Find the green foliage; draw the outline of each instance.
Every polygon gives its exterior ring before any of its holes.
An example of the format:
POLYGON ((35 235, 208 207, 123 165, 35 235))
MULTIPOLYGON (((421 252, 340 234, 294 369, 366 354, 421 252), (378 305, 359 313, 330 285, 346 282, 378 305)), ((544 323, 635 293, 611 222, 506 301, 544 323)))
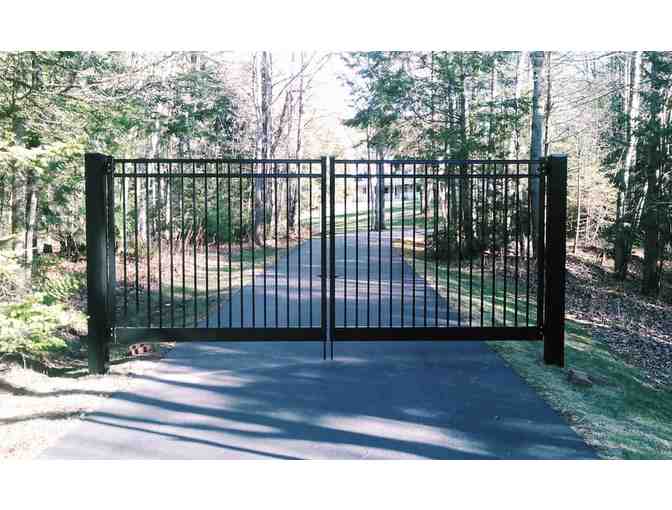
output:
POLYGON ((397 58, 402 54, 381 52, 368 52, 364 53, 354 53, 345 58, 347 66, 357 71, 361 84, 350 83, 357 108, 355 116, 344 123, 348 126, 367 130, 367 142, 369 146, 382 150, 389 149, 396 149, 400 143, 402 134, 399 124, 403 112, 402 107, 409 92, 410 80, 398 63, 397 58))
POLYGON ((356 114, 344 124, 365 130, 367 147, 371 150, 400 156, 466 158, 478 156, 501 157, 506 156, 509 140, 515 128, 519 129, 530 110, 530 99, 526 97, 511 97, 515 82, 501 71, 513 61, 514 52, 364 52, 347 54, 344 58, 346 65, 355 71, 356 77, 345 81, 350 87, 356 114), (508 92, 495 94, 491 84, 494 74, 508 92))
POLYGON ((477 237, 472 238, 471 243, 467 243, 464 234, 460 236, 457 228, 454 223, 448 228, 443 227, 438 229, 427 236, 427 253, 428 257, 442 261, 454 260, 460 255, 463 257, 472 257, 480 254, 487 245, 487 239, 483 241, 477 237))
POLYGON ((80 312, 68 310, 62 305, 55 302, 53 297, 43 293, 36 293, 19 302, 0 306, 0 353, 18 353, 36 356, 42 356, 48 353, 65 351, 67 344, 63 337, 63 333, 72 329, 82 330, 85 326, 85 316, 80 312))
POLYGON ((455 257, 459 253, 458 238, 458 234, 456 229, 453 225, 452 228, 446 228, 440 229, 427 236, 427 255, 433 259, 445 261, 455 257))
POLYGON ((33 285, 38 291, 26 296, 22 291, 21 281, 25 276, 25 269, 20 266, 15 257, 6 252, 0 252, 0 341, 0 353, 22 354, 41 358, 49 354, 62 352, 67 348, 66 337, 86 331, 86 316, 69 304, 73 298, 79 296, 85 285, 85 276, 83 272, 63 271, 62 262, 57 256, 44 256, 36 258, 33 285))
POLYGON ((76 272, 72 273, 67 273, 47 279, 42 286, 42 291, 44 295, 44 302, 47 304, 68 302, 74 298, 80 297, 86 285, 86 275, 82 272, 76 272))
MULTIPOLYGON (((243 112, 244 103, 223 72, 221 64, 194 52, 174 52, 162 54, 144 54, 109 52, 8 52, 0 54, 0 209, 5 216, 13 186, 22 191, 29 180, 35 183, 38 239, 59 243, 61 253, 75 259, 82 255, 85 241, 83 153, 87 151, 103 152, 117 156, 144 157, 165 156, 250 157, 253 151, 254 133, 243 112)), ((19 226, 25 222, 25 196, 19 196, 19 226)), ((4 235, 10 228, 4 217, 0 219, 0 235, 4 235)))

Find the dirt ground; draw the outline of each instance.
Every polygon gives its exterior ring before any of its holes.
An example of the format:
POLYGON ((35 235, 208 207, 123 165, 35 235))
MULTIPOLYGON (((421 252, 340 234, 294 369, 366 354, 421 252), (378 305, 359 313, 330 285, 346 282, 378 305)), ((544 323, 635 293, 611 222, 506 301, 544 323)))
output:
POLYGON ((76 425, 80 418, 96 409, 115 391, 132 391, 136 376, 141 375, 150 369, 168 350, 167 345, 156 352, 132 358, 122 359, 111 364, 109 374, 104 376, 88 376, 85 369, 59 377, 49 376, 15 365, 0 363, 0 460, 24 460, 36 458, 45 449, 76 425))

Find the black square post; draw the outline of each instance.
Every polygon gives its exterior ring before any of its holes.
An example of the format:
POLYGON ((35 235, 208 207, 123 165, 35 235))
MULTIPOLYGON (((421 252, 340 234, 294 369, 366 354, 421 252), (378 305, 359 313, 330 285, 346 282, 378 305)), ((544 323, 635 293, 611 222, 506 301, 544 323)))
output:
POLYGON ((111 338, 112 323, 110 315, 110 293, 112 289, 110 281, 110 245, 108 219, 108 210, 112 190, 108 173, 109 156, 88 152, 85 156, 85 194, 86 216, 87 274, 88 342, 88 356, 89 372, 93 374, 102 374, 106 372, 109 358, 108 344, 111 338))
POLYGON ((548 158, 546 169, 547 173, 546 250, 545 291, 543 336, 544 334, 544 363, 564 367, 565 309, 566 253, 567 181, 567 157, 563 155, 553 155, 548 158))

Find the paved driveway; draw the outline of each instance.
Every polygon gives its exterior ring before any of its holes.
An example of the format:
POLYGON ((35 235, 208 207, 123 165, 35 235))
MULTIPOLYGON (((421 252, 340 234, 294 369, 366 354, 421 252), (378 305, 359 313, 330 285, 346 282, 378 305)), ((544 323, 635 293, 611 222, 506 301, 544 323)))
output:
MULTIPOLYGON (((47 458, 105 459, 153 459, 316 458, 553 459, 596 458, 594 453, 553 410, 484 343, 472 342, 353 342, 336 344, 334 361, 322 361, 322 343, 263 342, 197 342, 178 345, 151 373, 141 376, 132 393, 119 392, 43 455, 47 458)), ((302 247, 300 261, 296 250, 278 268, 278 325, 305 325, 311 313, 307 295, 313 273, 313 325, 319 325, 319 275, 319 241, 315 241, 312 252, 313 270, 307 244, 302 247), (298 298, 298 281, 302 287, 301 302, 298 298)), ((364 321, 353 302, 355 286, 361 299, 371 303, 377 320, 378 298, 367 297, 363 264, 358 284, 354 285, 353 249, 367 250, 366 236, 357 243, 350 237, 337 239, 337 272, 342 280, 337 287, 338 322, 347 314, 350 320, 364 321), (343 300, 346 280, 349 299, 343 300)), ((381 287, 380 313, 388 313, 394 323, 414 309, 406 303, 415 278, 397 255, 384 266, 389 278, 381 287), (404 308, 400 299, 402 285, 405 291, 404 308)), ((263 278, 256 278, 254 295, 247 286, 232 299, 232 320, 252 321, 251 302, 255 300, 255 322, 264 321, 263 278)), ((426 308, 423 294, 416 294, 416 312, 423 318, 426 309, 430 322, 451 320, 447 305, 428 289, 426 308)), ((275 325, 275 273, 270 269, 267 274, 266 322, 275 325)), ((228 325, 228 303, 220 313, 228 325)), ((389 241, 383 241, 383 249, 389 258, 389 241)), ((371 258, 377 253, 377 245, 372 245, 371 258)))

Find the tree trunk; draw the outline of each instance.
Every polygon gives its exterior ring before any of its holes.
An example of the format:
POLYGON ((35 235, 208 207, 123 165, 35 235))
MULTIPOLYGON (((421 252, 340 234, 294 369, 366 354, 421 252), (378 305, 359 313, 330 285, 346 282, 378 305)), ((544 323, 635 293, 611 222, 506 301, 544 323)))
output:
MULTIPOLYGON (((298 90, 295 90, 298 105, 297 116, 296 143, 296 158, 300 158, 302 146, 302 126, 304 110, 303 98, 304 86, 304 53, 300 52, 299 67, 298 90)), ((297 215, 298 195, 300 192, 298 181, 294 180, 290 184, 289 225, 290 231, 297 233, 297 215)), ((290 113, 290 122, 292 115, 290 113)))
POLYGON ((647 189, 643 212, 642 222, 644 237, 644 260, 642 280, 642 290, 644 294, 651 295, 657 295, 659 288, 659 284, 657 268, 658 258, 659 223, 658 206, 659 196, 657 152, 657 147, 651 149, 650 161, 647 166, 647 189))
POLYGON ((497 68, 494 61, 492 65, 490 80, 490 100, 489 113, 488 136, 488 150, 491 158, 496 158, 496 149, 495 132, 496 128, 495 115, 495 100, 497 93, 497 68))
POLYGON ((298 231, 297 224, 297 216, 298 194, 299 192, 297 179, 291 179, 289 183, 288 206, 288 231, 294 235, 298 231))
POLYGON ((436 111, 435 104, 434 72, 435 56, 433 50, 430 54, 430 82, 431 86, 430 93, 430 124, 432 132, 432 136, 430 138, 431 148, 430 146, 431 153, 431 157, 434 158, 436 157, 436 136, 433 134, 435 129, 435 115, 436 111))
POLYGON ((582 165, 581 156, 581 151, 579 148, 577 156, 578 161, 577 174, 577 200, 576 204, 577 212, 574 243, 573 252, 576 256, 579 239, 579 232, 581 220, 581 163, 582 165))
POLYGON ((10 234, 12 237, 12 248, 16 253, 20 248, 21 243, 18 238, 19 224, 19 204, 18 195, 19 183, 18 172, 15 164, 14 163, 10 166, 10 170, 12 177, 10 188, 10 234))
POLYGON ((0 235, 1 237, 4 233, 5 226, 7 225, 4 221, 6 200, 7 198, 7 194, 6 183, 7 179, 5 175, 0 177, 0 235))
MULTIPOLYGON (((14 252, 18 255, 25 249, 19 235, 19 227, 20 223, 19 218, 20 215, 19 210, 19 175, 20 169, 17 161, 14 158, 9 165, 10 172, 12 176, 11 195, 11 235, 14 237, 12 243, 14 252)), ((12 116, 12 128, 14 135, 17 144, 23 145, 24 131, 25 131, 23 121, 15 116, 12 116)))
MULTIPOLYGON (((464 234, 463 252, 470 255, 473 251, 473 233, 472 208, 468 191, 469 184, 467 174, 468 170, 467 165, 461 165, 460 172, 463 178, 459 179, 460 214, 463 236, 464 234)), ((459 159, 469 159, 469 112, 468 89, 467 77, 465 73, 462 57, 460 57, 460 76, 459 103, 459 118, 460 144, 459 159)))
MULTIPOLYGON (((138 224, 138 239, 139 245, 144 245, 147 239, 148 223, 146 201, 146 197, 149 190, 143 183, 144 179, 136 179, 137 183, 137 188, 134 192, 137 194, 138 208, 138 216, 137 220, 138 224), (142 192, 144 186, 145 190, 145 193, 142 192)), ((182 232, 183 236, 186 233, 182 232)), ((137 253, 136 256, 140 256, 137 253)))
POLYGON ((631 52, 630 61, 628 95, 626 117, 626 153, 618 185, 615 238, 614 244, 615 268, 616 275, 622 280, 626 278, 631 254, 633 239, 632 231, 634 223, 632 200, 630 186, 630 177, 637 159, 637 121, 640 110, 640 93, 639 88, 641 76, 642 51, 631 52))
POLYGON ((546 78, 545 87, 546 85, 546 100, 544 114, 544 157, 548 156, 550 148, 550 139, 549 141, 550 131, 549 126, 552 106, 551 85, 552 87, 551 76, 551 52, 547 52, 545 56, 546 78))
MULTIPOLYGON (((272 58, 269 52, 263 51, 261 57, 260 73, 261 105, 260 111, 261 117, 261 139, 260 156, 262 159, 269 158, 272 141, 272 58)), ((255 244, 261 245, 263 241, 265 226, 264 224, 265 210, 266 205, 263 200, 265 193, 266 179, 262 178, 255 178, 254 191, 253 240, 255 244)), ((261 171, 260 167, 257 172, 261 171)))
POLYGON ((26 181, 26 206, 25 223, 24 256, 25 267, 26 271, 25 276, 26 289, 30 289, 32 283, 33 251, 33 243, 35 235, 37 203, 36 177, 32 168, 28 173, 26 181))
POLYGON ((650 123, 647 130, 648 142, 648 160, 646 166, 646 190, 642 214, 642 222, 644 238, 644 259, 642 285, 643 294, 654 295, 658 294, 659 284, 657 266, 659 252, 658 245, 660 229, 659 224, 660 219, 658 214, 659 190, 659 170, 661 159, 660 154, 661 130, 663 126, 659 117, 662 107, 662 97, 658 80, 658 65, 657 58, 654 58, 651 65, 651 100, 650 123))
MULTIPOLYGON (((536 51, 531 53, 530 57, 532 61, 533 81, 532 110, 531 137, 530 159, 535 160, 541 158, 543 149, 543 116, 541 106, 541 98, 543 94, 543 70, 545 57, 543 51, 536 51)), ((531 229, 532 237, 531 248, 532 252, 531 256, 536 256, 540 247, 538 246, 540 193, 539 182, 539 178, 530 178, 531 214, 531 229)), ((532 171, 535 174, 539 172, 539 165, 533 165, 532 171)))
MULTIPOLYGON (((449 179, 448 184, 450 188, 449 190, 450 196, 450 214, 451 220, 449 221, 449 225, 452 225, 458 221, 457 219, 458 217, 460 208, 458 202, 458 185, 455 179, 449 179)), ((457 233, 457 228, 453 228, 453 233, 457 233)))
POLYGON ((520 155, 520 137, 521 139, 519 112, 520 110, 520 103, 525 82, 524 78, 525 66, 529 58, 528 53, 526 52, 519 52, 515 78, 514 107, 514 117, 513 136, 512 136, 509 148, 509 159, 519 159, 520 155))
MULTIPOLYGON (((382 176, 384 172, 384 165, 381 163, 377 168, 377 175, 375 179, 375 219, 374 230, 379 231, 385 230, 385 205, 384 180, 382 176)), ((377 157, 382 160, 384 157, 383 151, 377 148, 377 157)))
POLYGON ((304 110, 304 75, 303 71, 304 63, 304 53, 300 52, 300 60, 299 64, 301 71, 299 78, 298 101, 297 133, 296 136, 296 157, 300 158, 302 147, 302 126, 304 110))

